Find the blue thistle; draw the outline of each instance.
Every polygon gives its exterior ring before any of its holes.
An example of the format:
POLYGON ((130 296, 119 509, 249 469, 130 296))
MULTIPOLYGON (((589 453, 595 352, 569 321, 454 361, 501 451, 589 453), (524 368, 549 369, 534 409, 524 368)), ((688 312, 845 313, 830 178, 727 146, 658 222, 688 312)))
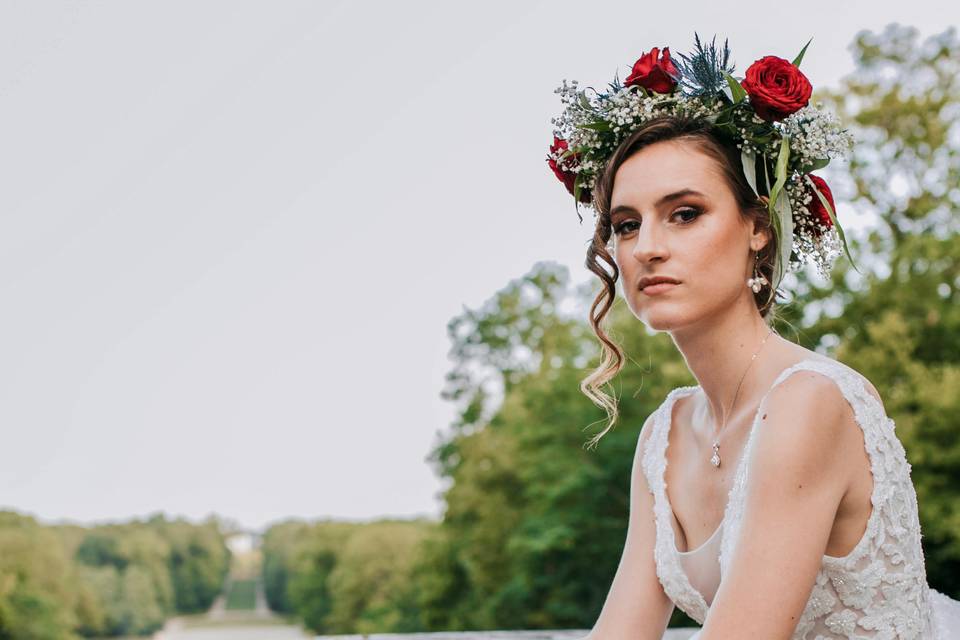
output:
POLYGON ((686 96, 712 96, 723 92, 724 88, 728 86, 725 73, 733 74, 735 67, 729 63, 730 51, 725 38, 722 54, 717 48, 715 35, 709 46, 704 47, 695 31, 695 51, 690 55, 678 54, 679 59, 676 63, 681 72, 680 89, 686 96))

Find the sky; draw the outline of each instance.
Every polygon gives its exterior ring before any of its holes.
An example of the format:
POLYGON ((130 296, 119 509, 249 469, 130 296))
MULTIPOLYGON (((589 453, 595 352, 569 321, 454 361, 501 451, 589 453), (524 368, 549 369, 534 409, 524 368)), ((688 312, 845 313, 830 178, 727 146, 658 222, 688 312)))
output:
POLYGON ((0 498, 0 505, 52 521, 91 523, 141 517, 159 511, 196 520, 214 513, 255 529, 289 517, 367 520, 382 517, 441 516, 443 483, 425 459, 455 414, 440 394, 450 362, 446 323, 546 260, 566 265, 575 284, 592 278, 581 264, 591 231, 589 215, 579 224, 571 198, 545 165, 560 100, 553 90, 565 79, 602 87, 652 46, 690 51, 694 35, 728 37, 738 74, 763 54, 792 59, 812 36, 802 66, 815 88, 835 85, 853 69, 849 46, 857 32, 900 21, 928 36, 960 23, 960 8, 944 2, 803 2, 772 10, 769 2, 642 3, 638 2, 295 2, 290 0, 165 2, 0 0, 0 498))

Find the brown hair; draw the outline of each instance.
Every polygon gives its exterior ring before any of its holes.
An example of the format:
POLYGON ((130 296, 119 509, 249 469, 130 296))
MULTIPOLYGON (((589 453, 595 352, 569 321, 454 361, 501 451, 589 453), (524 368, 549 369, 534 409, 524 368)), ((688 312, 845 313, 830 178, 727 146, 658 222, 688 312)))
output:
MULTIPOLYGON (((757 270, 771 283, 776 257, 777 238, 771 223, 765 200, 767 195, 762 189, 762 180, 756 183, 761 193, 760 199, 745 178, 738 148, 718 136, 710 122, 692 116, 668 115, 649 120, 623 140, 607 161, 597 180, 593 195, 593 206, 597 213, 597 221, 593 238, 587 252, 586 267, 600 278, 603 286, 590 307, 590 324, 601 343, 602 361, 598 368, 580 383, 581 391, 607 412, 608 422, 603 430, 588 441, 588 446, 594 446, 616 421, 618 414, 616 398, 602 391, 602 387, 624 367, 624 352, 605 332, 603 322, 615 300, 619 269, 606 247, 612 234, 610 208, 615 173, 624 161, 642 149, 654 143, 669 140, 690 140, 702 152, 715 160, 734 196, 742 216, 746 221, 758 221, 762 227, 770 228, 771 240, 759 251, 757 270)), ((775 317, 774 305, 776 293, 769 284, 753 295, 761 315, 769 325, 775 317)))

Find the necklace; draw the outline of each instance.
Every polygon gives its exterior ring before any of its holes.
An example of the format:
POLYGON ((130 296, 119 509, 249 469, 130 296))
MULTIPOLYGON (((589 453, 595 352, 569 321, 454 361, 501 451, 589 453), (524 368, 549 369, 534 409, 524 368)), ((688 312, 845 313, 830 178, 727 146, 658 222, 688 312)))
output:
POLYGON ((739 391, 743 381, 750 367, 765 344, 770 335, 774 332, 772 328, 764 338, 760 346, 752 356, 749 364, 739 382, 730 409, 724 417, 721 427, 717 434, 717 438, 713 441, 713 454, 710 461, 715 467, 719 467, 721 463, 719 452, 719 437, 725 427, 727 416, 732 410, 738 397, 739 391))

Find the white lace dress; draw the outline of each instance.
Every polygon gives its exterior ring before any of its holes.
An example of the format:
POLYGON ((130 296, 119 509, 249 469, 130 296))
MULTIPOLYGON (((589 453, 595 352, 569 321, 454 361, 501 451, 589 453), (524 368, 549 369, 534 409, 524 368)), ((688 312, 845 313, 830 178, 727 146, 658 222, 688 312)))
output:
MULTIPOLYGON (((806 359, 784 370, 771 385, 771 389, 797 370, 812 370, 833 379, 853 409, 856 421, 862 429, 873 476, 872 509, 864 535, 849 554, 842 558, 824 555, 809 599, 792 637, 796 640, 872 639, 960 640, 960 602, 927 586, 916 495, 904 449, 895 432, 895 425, 863 384, 864 378, 855 370, 835 360, 806 359)), ((655 560, 658 577, 668 597, 692 618, 702 625, 730 560, 742 518, 749 473, 746 463, 738 465, 722 521, 715 534, 697 549, 682 553, 676 548, 672 509, 667 498, 665 477, 667 444, 673 405, 677 399, 698 389, 695 385, 673 389, 656 411, 650 426, 653 430, 643 455, 643 468, 653 495, 656 526, 655 560)), ((760 417, 757 411, 740 460, 748 460, 760 417)))

